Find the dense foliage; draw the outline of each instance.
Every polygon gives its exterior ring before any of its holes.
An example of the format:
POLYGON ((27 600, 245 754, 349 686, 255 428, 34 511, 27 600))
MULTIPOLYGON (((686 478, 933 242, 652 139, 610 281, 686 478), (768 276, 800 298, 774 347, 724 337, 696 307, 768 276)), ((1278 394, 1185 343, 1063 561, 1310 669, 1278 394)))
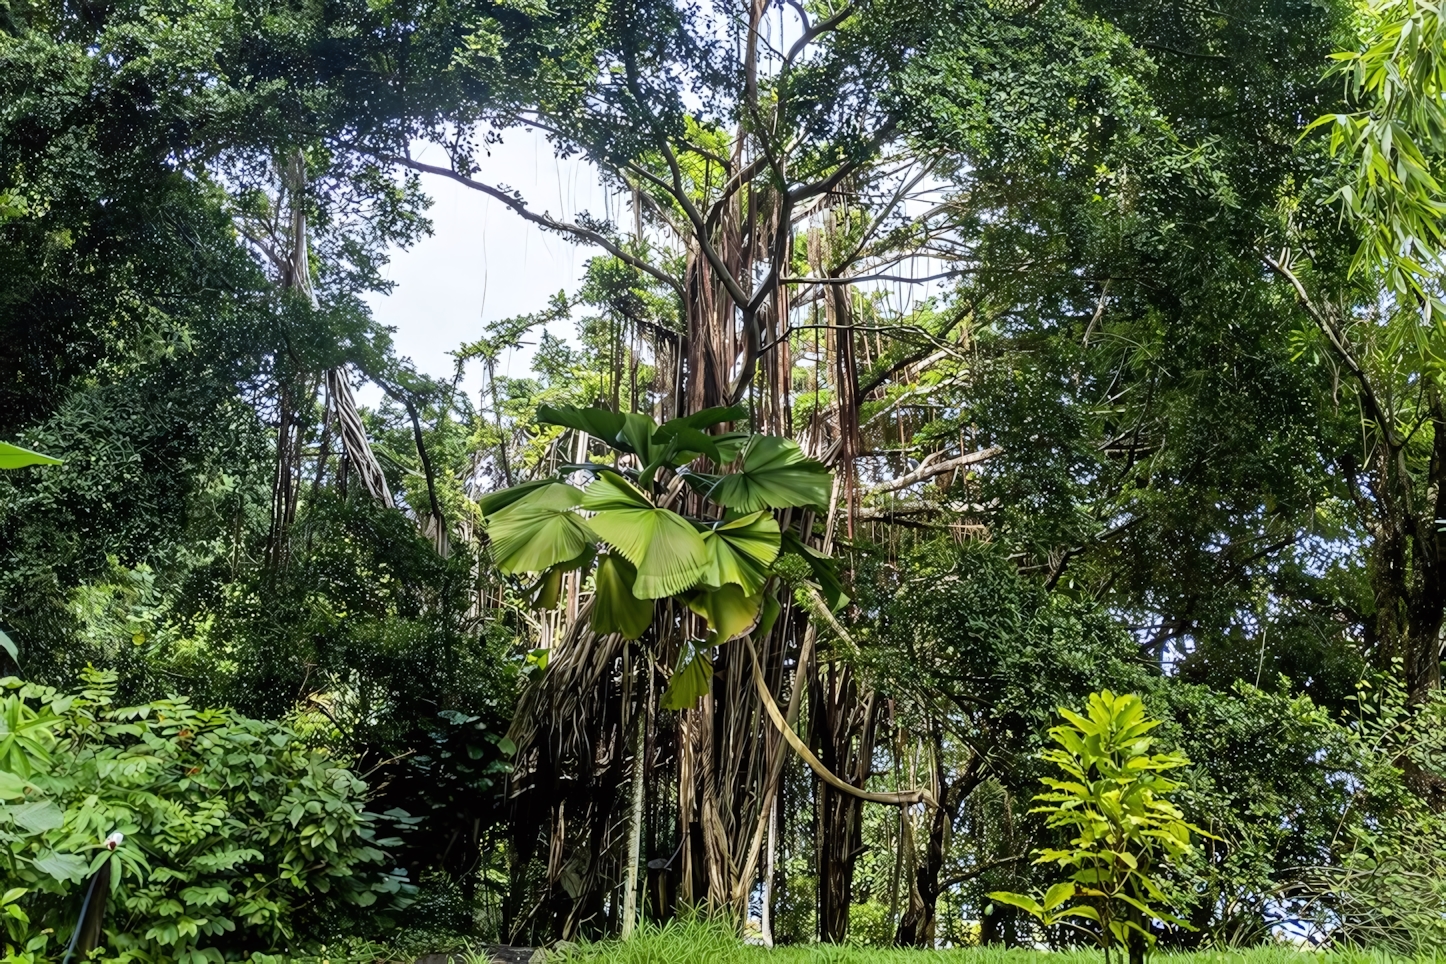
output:
POLYGON ((1283 935, 1416 952, 1441 940, 1446 791, 1440 687, 1446 604, 1446 383, 1442 379, 1441 212, 1446 209, 1446 21, 1426 0, 1164 2, 957 0, 746 2, 120 0, 99 5, 13 0, 0 6, 0 663, 6 671, 0 911, 11 954, 55 957, 91 874, 109 873, 106 952, 136 959, 241 957, 349 937, 545 940, 627 936, 698 912, 767 943, 1068 945, 1119 931, 1133 950, 1257 944, 1283 935), (389 294, 385 262, 429 232, 425 187, 442 179, 485 195, 529 224, 592 250, 582 285, 458 339, 456 372, 422 373, 397 354, 366 300, 389 294), (592 166, 626 218, 554 212, 489 179, 488 146, 525 128, 592 166), (1112 751, 1048 745, 1060 711, 1109 694, 1124 738, 1112 751), (1105 814, 1113 882, 1080 903, 1036 850, 1105 887, 1081 816, 1105 814), (1104 812, 1113 793, 1140 803, 1156 841, 1194 823, 1196 841, 1157 853, 1104 812), (1045 814, 1029 803, 1056 763, 1083 777, 1045 814), (483 370, 479 396, 459 391, 467 365, 483 370), (535 347, 530 374, 506 366, 525 343, 535 347))
MULTIPOLYGON (((127 961, 216 961, 287 946, 333 932, 348 906, 387 908, 406 880, 387 865, 379 817, 364 810, 365 783, 283 723, 256 721, 222 711, 197 709, 180 697, 134 706, 114 706, 115 678, 91 672, 79 692, 68 693, 7 678, 0 708, 4 721, 0 854, 9 890, 11 950, 27 961, 58 957, 81 925, 71 919, 92 875, 103 869, 102 886, 113 889, 105 942, 115 959, 127 961)), ((90 903, 109 897, 104 889, 90 903)))

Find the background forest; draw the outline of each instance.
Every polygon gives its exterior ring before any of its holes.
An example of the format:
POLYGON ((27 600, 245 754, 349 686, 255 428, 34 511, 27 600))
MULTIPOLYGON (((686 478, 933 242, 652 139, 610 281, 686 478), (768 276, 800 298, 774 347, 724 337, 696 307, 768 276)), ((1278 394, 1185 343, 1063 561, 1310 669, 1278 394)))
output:
POLYGON ((457 939, 526 944, 610 938, 697 912, 766 944, 1072 946, 1089 936, 990 896, 1042 892, 1059 874, 1034 856, 1067 836, 1032 807, 1058 712, 1104 690, 1141 696, 1158 745, 1189 758, 1170 778, 1197 842, 1159 867, 1161 917, 1140 918, 1162 948, 1244 946, 1291 938, 1421 953, 1446 945, 1446 700, 1439 691, 1446 594, 1446 318, 1438 247, 1446 204, 1446 9, 1421 0, 712 0, 0 0, 0 439, 60 461, 0 472, 0 899, 8 960, 59 960, 68 944, 131 960, 223 960, 364 939, 436 948, 457 939), (590 252, 585 282, 456 346, 456 371, 416 371, 369 312, 388 258, 429 233, 423 177, 456 181, 590 252), (489 145, 524 127, 597 167, 623 216, 564 219, 489 177, 489 145), (98 872, 110 887, 103 924, 84 894, 98 872), (507 375, 502 359, 535 344, 532 373, 507 375))

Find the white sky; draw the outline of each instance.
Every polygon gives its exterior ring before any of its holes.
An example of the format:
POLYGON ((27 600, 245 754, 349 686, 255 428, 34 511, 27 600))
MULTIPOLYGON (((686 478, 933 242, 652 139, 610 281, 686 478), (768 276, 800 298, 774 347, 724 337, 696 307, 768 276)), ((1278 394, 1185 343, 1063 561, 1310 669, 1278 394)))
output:
MULTIPOLYGON (((409 250, 394 252, 385 273, 397 285, 390 295, 368 298, 377 320, 393 329, 397 354, 411 358, 418 371, 448 379, 455 368, 449 353, 462 343, 477 339, 493 321, 543 309, 551 296, 561 290, 574 291, 582 279, 587 259, 602 252, 544 232, 507 209, 504 205, 449 179, 423 174, 423 187, 435 202, 428 213, 435 233, 409 250)), ((479 180, 520 190, 531 208, 570 219, 580 211, 626 221, 602 187, 596 169, 578 158, 558 159, 542 134, 535 131, 511 130, 502 144, 494 145, 476 176, 479 180)), ((528 373, 532 351, 525 348, 499 366, 501 372, 515 376, 528 373)), ((437 166, 448 163, 440 149, 414 146, 414 157, 437 166)), ((473 363, 464 383, 474 400, 481 383, 480 364, 473 363)), ((360 392, 362 404, 378 404, 381 392, 368 383, 360 392)))

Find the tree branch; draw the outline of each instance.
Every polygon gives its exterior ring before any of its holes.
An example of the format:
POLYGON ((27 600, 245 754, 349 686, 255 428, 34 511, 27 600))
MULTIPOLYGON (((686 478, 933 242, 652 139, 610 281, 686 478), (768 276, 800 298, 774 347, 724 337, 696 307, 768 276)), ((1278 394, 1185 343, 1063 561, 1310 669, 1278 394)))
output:
POLYGON ((924 464, 912 471, 868 490, 865 495, 873 495, 900 490, 934 477, 951 472, 959 468, 980 463, 996 457, 1004 451, 1001 447, 993 446, 983 450, 963 454, 954 458, 931 464, 924 464))
POLYGON ((780 279, 780 283, 787 284, 812 285, 826 286, 831 285, 847 285, 877 281, 919 284, 956 277, 971 273, 973 269, 956 269, 922 277, 880 274, 838 277, 812 277, 788 276, 780 279))
POLYGON ((1369 378, 1350 351, 1343 334, 1334 323, 1311 299, 1303 284, 1285 262, 1289 251, 1283 251, 1279 261, 1266 254, 1262 254, 1263 261, 1275 272, 1291 284, 1302 307, 1327 337, 1338 356, 1359 384, 1369 417, 1378 425, 1390 447, 1395 450, 1399 444, 1393 425, 1378 397, 1369 378))
POLYGON ((790 4, 799 13, 804 30, 785 56, 783 71, 789 69, 793 62, 814 39, 826 32, 833 30, 854 13, 856 8, 852 3, 846 4, 834 14, 815 24, 810 23, 805 9, 802 4, 789 0, 790 4))
POLYGON ((907 791, 880 793, 865 791, 846 782, 833 773, 816 757, 783 717, 772 697, 762 673, 757 653, 749 639, 744 635, 742 641, 751 659, 753 679, 761 701, 770 719, 788 743, 823 782, 846 794, 867 801, 899 806, 908 806, 922 803, 932 808, 938 806, 929 790, 922 788, 907 791))
POLYGON ((628 252, 615 242, 599 232, 574 223, 558 220, 545 213, 540 214, 527 208, 525 201, 498 188, 475 180, 449 168, 429 164, 409 158, 395 155, 375 155, 381 160, 397 164, 422 173, 429 173, 448 178, 499 201, 523 218, 547 229, 576 236, 598 246, 625 263, 668 285, 681 298, 685 297, 681 282, 645 261, 628 252))

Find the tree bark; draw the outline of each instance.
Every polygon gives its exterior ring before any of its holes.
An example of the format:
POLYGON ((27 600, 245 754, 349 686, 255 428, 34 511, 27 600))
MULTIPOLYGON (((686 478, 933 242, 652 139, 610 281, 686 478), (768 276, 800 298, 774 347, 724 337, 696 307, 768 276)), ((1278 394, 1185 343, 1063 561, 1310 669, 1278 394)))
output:
MULTIPOLYGON (((874 694, 864 695, 850 671, 830 665, 826 679, 818 680, 814 705, 822 726, 821 756, 825 766, 855 786, 863 789, 871 775, 878 710, 874 694)), ((862 854, 862 800, 821 782, 819 789, 822 824, 819 845, 820 916, 819 927, 821 940, 841 944, 847 940, 856 859, 862 854)))
POLYGON ((981 781, 981 759, 972 755, 966 767, 951 783, 943 761, 942 742, 936 734, 934 750, 935 785, 938 805, 929 812, 929 833, 922 858, 914 860, 914 879, 911 885, 910 898, 895 935, 895 944, 907 947, 932 948, 935 942, 937 923, 937 902, 941 892, 940 874, 948 855, 948 849, 953 826, 965 801, 981 781))
POLYGON ((639 869, 644 808, 644 794, 647 706, 645 689, 640 692, 640 701, 636 711, 637 721, 635 729, 632 781, 632 802, 625 871, 624 894, 620 935, 624 941, 630 938, 637 921, 638 911, 637 902, 639 869))

